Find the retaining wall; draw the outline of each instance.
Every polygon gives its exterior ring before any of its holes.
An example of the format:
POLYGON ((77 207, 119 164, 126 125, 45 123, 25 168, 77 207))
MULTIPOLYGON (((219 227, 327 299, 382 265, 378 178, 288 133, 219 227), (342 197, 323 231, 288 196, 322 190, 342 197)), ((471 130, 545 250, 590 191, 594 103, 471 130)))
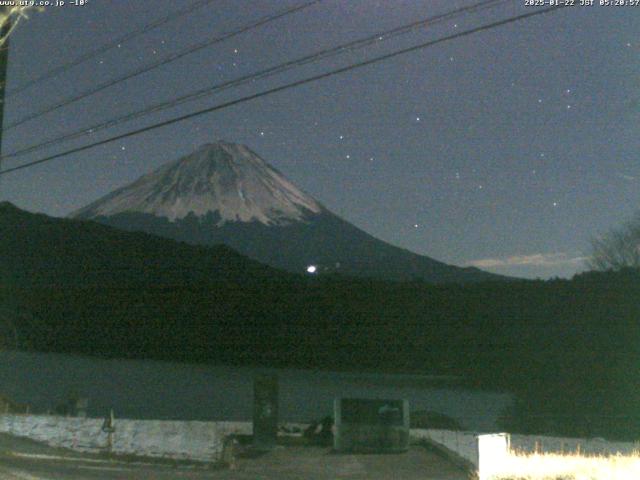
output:
POLYGON ((500 467, 503 462, 512 452, 539 453, 580 453, 586 455, 602 455, 631 454, 640 450, 640 444, 628 442, 612 442, 601 439, 588 439, 542 436, 512 435, 503 433, 493 434, 482 434, 456 431, 413 429, 411 433, 412 440, 425 441, 439 450, 451 460, 468 469, 476 472, 480 480, 490 479, 493 475, 500 471, 500 467))
MULTIPOLYGON (((250 435, 252 431, 252 422, 215 422, 115 419, 112 436, 102 430, 104 419, 35 415, 17 415, 5 414, 0 416, 0 432, 32 439, 51 446, 93 453, 109 451, 116 454, 214 462, 221 459, 225 437, 233 434, 250 435)), ((410 429, 410 436, 412 441, 425 441, 439 450, 453 461, 468 469, 477 472, 480 479, 489 478, 504 457, 513 451, 528 452, 561 453, 576 452, 601 455, 628 454, 638 451, 640 447, 638 443, 611 442, 601 439, 584 439, 557 437, 498 434, 480 434, 473 432, 419 429, 410 429)), ((288 426, 304 430, 305 424, 288 424, 288 426)))
POLYGON ((473 432, 422 429, 411 429, 410 432, 411 439, 415 441, 425 441, 439 450, 453 461, 467 468, 477 469, 479 461, 477 434, 473 432))
POLYGON ((102 430, 103 419, 50 416, 18 415, 1 415, 0 420, 0 432, 28 438, 42 442, 53 447, 61 447, 83 452, 97 453, 109 451, 116 454, 193 460, 207 462, 220 460, 225 436, 232 434, 252 434, 252 426, 250 422, 159 421, 145 420, 115 419, 112 436, 102 430))

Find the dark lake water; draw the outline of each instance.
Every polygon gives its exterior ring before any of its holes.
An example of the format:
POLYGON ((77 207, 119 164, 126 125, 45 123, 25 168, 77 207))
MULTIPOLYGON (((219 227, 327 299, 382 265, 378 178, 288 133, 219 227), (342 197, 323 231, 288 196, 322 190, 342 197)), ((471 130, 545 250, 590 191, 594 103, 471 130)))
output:
POLYGON ((166 362, 134 360, 108 360, 66 355, 23 352, 0 352, 0 393, 18 402, 30 404, 33 412, 43 413, 68 399, 73 394, 89 398, 89 416, 103 416, 112 406, 118 418, 203 420, 250 420, 252 415, 253 379, 258 372, 276 373, 279 381, 280 416, 283 421, 308 422, 331 414, 334 397, 408 399, 412 411, 429 410, 445 414, 456 419, 469 429, 483 431, 495 430, 496 418, 512 399, 508 394, 471 390, 447 384, 446 379, 426 376, 335 372, 292 369, 277 369, 185 364, 166 362))

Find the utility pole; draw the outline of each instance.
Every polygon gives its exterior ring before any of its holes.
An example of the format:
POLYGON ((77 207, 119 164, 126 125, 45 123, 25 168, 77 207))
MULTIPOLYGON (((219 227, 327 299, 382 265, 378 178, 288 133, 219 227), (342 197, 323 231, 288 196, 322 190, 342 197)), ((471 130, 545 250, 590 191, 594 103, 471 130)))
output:
POLYGON ((0 39, 5 40, 0 47, 0 170, 2 166, 1 156, 3 152, 3 126, 5 101, 5 97, 9 51, 9 35, 12 25, 12 19, 10 15, 10 6, 2 6, 0 9, 0 16, 5 20, 0 31, 0 39))
MULTIPOLYGON (((11 30, 12 22, 9 6, 0 6, 0 17, 3 21, 0 31, 0 41, 5 40, 0 46, 0 170, 2 169, 3 139, 3 127, 7 73, 9 50, 9 34, 11 30)), ((10 273, 7 269, 6 265, 0 265, 0 307, 5 307, 0 310, 0 325, 5 324, 2 329, 7 337, 2 347, 10 347, 10 342, 9 337, 11 334, 10 329, 13 330, 13 339, 15 343, 14 348, 18 348, 17 330, 14 321, 15 310, 10 298, 11 294, 9 287, 10 277, 10 273)))

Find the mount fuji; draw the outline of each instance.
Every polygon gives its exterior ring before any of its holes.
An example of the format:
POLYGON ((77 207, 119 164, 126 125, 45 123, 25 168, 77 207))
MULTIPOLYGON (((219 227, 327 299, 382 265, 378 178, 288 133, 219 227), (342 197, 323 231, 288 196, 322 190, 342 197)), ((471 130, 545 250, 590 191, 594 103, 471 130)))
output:
POLYGON ((271 266, 294 272, 336 273, 390 280, 423 280, 435 283, 451 282, 462 283, 505 278, 476 269, 452 266, 389 244, 377 239, 332 213, 319 202, 298 188, 246 146, 221 141, 200 147, 193 153, 169 163, 71 214, 72 218, 92 220, 125 230, 145 232, 193 244, 225 244, 247 256, 271 266))

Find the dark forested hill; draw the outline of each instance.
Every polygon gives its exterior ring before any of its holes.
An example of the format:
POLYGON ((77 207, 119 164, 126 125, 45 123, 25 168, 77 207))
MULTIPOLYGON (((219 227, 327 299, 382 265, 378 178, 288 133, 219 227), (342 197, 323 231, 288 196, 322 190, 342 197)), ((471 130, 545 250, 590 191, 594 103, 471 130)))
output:
POLYGON ((463 285, 431 285, 421 282, 395 283, 335 276, 301 276, 281 272, 244 258, 225 247, 197 247, 139 233, 124 232, 89 222, 57 219, 26 213, 6 203, 0 206, 1 319, 15 324, 19 348, 112 356, 284 366, 389 370, 464 375, 479 386, 509 389, 521 398, 512 412, 505 412, 505 427, 516 430, 635 438, 640 430, 640 398, 637 387, 640 381, 640 274, 636 271, 583 274, 571 280, 496 282, 463 285))

